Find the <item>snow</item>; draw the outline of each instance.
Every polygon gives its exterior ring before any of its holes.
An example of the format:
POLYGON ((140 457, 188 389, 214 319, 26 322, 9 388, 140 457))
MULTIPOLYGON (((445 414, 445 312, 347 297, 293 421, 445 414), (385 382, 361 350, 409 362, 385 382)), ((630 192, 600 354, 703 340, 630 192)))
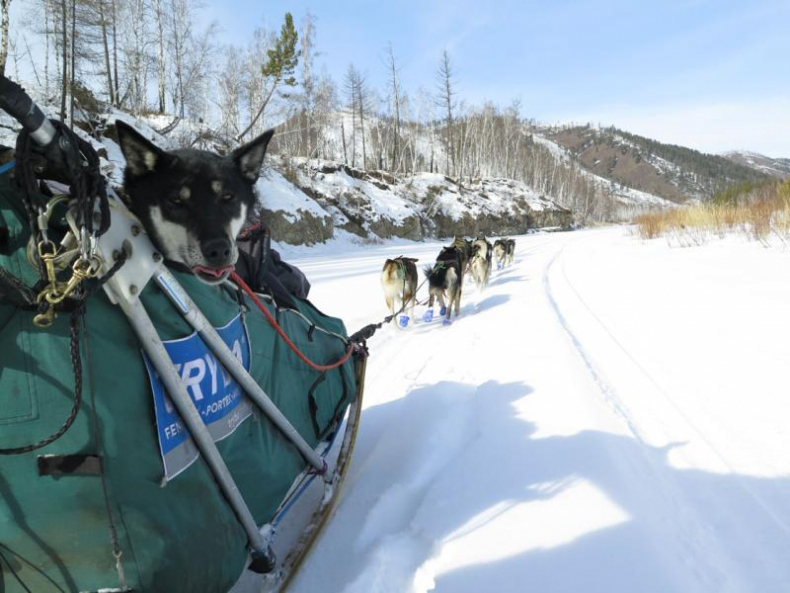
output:
POLYGON ((284 212, 292 222, 296 222, 303 211, 321 218, 330 216, 328 212, 322 208, 313 200, 295 186, 286 180, 280 172, 268 167, 256 183, 255 188, 263 206, 268 210, 284 212))
MULTIPOLYGON (((461 316, 449 327, 418 322, 404 330, 389 325, 371 339, 363 416, 356 451, 334 515, 290 590, 297 591, 393 592, 566 591, 780 592, 790 580, 790 473, 787 383, 790 284, 786 274, 790 253, 732 238, 693 248, 673 248, 662 239, 643 243, 627 227, 517 237, 515 265, 494 273, 488 290, 480 294, 467 282, 461 316)), ((288 254, 313 282, 311 300, 327 313, 342 316, 351 332, 387 314, 378 278, 383 260, 403 253, 430 264, 442 244, 400 242, 361 247, 339 241, 288 254)))

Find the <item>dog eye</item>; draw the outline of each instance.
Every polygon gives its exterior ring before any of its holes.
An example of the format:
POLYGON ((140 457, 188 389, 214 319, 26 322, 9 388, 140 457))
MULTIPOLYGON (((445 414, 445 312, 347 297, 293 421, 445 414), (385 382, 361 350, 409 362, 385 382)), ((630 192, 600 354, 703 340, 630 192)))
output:
POLYGON ((176 206, 182 206, 184 203, 184 201, 180 196, 176 195, 172 195, 174 196, 169 196, 167 199, 170 204, 176 206))
POLYGON ((235 196, 231 193, 225 193, 220 197, 220 201, 224 203, 227 203, 232 202, 235 196))

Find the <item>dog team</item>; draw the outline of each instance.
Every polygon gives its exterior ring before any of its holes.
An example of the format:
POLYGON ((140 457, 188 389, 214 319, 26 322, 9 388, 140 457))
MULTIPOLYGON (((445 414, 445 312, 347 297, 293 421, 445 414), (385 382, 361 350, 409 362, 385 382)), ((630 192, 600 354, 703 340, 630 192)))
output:
MULTIPOLYGON (((116 125, 121 149, 126 159, 124 191, 127 203, 139 218, 153 241, 166 260, 194 274, 206 283, 215 284, 223 282, 233 270, 239 255, 236 238, 256 200, 253 186, 259 176, 265 153, 273 132, 268 131, 224 157, 205 151, 190 149, 164 151, 130 126, 119 120, 116 125)), ((438 298, 443 324, 449 324, 452 312, 459 317, 464 277, 470 273, 479 291, 483 290, 489 282, 493 261, 499 270, 513 263, 515 240, 506 238, 497 239, 493 245, 482 235, 473 240, 456 237, 451 245, 442 249, 433 266, 426 266, 423 271, 429 287, 428 309, 422 319, 427 322, 433 320, 433 304, 438 298)), ((393 318, 409 309, 410 315, 400 315, 397 321, 404 328, 414 316, 418 287, 417 259, 402 256, 385 261, 381 276, 386 304, 393 318)))
MULTIPOLYGON (((489 284, 493 261, 499 270, 512 264, 516 241, 508 238, 497 239, 492 245, 485 236, 479 236, 473 240, 456 237, 451 245, 443 248, 437 257, 435 264, 426 266, 423 271, 429 288, 428 308, 423 317, 423 321, 432 322, 434 301, 438 300, 444 325, 449 325, 452 311, 459 317, 463 287, 463 279, 470 274, 480 292, 489 284)), ((387 259, 382 269, 381 282, 387 306, 394 323, 397 314, 409 309, 410 315, 403 314, 396 320, 401 327, 407 327, 409 320, 414 317, 414 309, 417 303, 418 280, 417 259, 400 256, 393 259, 387 259)))

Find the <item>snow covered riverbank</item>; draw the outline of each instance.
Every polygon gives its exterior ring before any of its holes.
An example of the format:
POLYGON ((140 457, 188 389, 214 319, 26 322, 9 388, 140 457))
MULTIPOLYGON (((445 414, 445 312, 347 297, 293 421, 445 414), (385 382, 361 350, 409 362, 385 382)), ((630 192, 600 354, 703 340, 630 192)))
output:
MULTIPOLYGON (((669 248, 664 241, 642 242, 621 228, 518 237, 514 267, 494 273, 489 289, 480 296, 468 282, 460 318, 449 327, 419 323, 404 330, 389 326, 371 340, 364 414, 356 453, 337 512, 295 583, 293 591, 657 591, 786 591, 790 578, 790 400, 787 396, 790 320, 785 310, 790 299, 790 253, 732 240, 691 249, 669 248)), ((401 254, 420 257, 419 265, 432 262, 441 243, 362 247, 340 254, 324 246, 293 259, 313 281, 312 300, 328 313, 342 316, 351 331, 386 314, 378 278, 383 259, 401 254)))

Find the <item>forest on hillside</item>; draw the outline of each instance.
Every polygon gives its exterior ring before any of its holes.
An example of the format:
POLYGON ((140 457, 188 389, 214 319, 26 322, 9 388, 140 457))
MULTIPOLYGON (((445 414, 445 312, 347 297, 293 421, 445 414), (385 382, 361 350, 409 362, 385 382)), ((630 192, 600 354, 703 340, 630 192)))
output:
MULTIPOLYGON (((159 116, 161 135, 173 134, 188 145, 225 151, 273 126, 278 131, 272 149, 283 156, 333 160, 362 169, 376 169, 407 176, 419 172, 439 172, 463 183, 486 177, 510 178, 523 182, 575 212, 580 220, 611 220, 622 208, 609 181, 590 175, 581 165, 534 138, 540 130, 534 121, 524 117, 519 98, 504 106, 487 101, 477 106, 464 101, 456 65, 447 49, 437 56, 433 88, 405 89, 397 49, 390 42, 372 50, 380 52, 384 84, 378 88, 369 82, 369 74, 349 63, 342 80, 335 80, 316 62, 320 52, 318 20, 308 12, 297 18, 286 12, 277 28, 257 27, 251 38, 229 46, 216 43, 219 22, 206 23, 200 0, 26 0, 13 27, 8 28, 10 0, 2 0, 3 43, 0 52, 0 68, 25 85, 64 121, 83 126, 89 133, 101 134, 114 108, 136 116, 159 116)), ((695 175, 720 174, 680 151, 695 175)), ((644 148, 659 156, 667 147, 656 142, 644 148)))

